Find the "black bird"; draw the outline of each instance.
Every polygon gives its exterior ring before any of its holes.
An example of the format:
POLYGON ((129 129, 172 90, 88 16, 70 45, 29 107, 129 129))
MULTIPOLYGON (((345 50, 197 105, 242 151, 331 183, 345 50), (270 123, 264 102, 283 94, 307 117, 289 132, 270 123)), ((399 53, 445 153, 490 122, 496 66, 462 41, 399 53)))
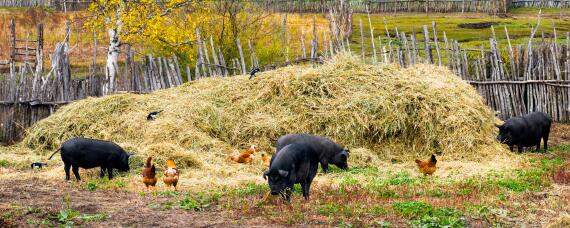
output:
POLYGON ((252 69, 251 73, 250 71, 250 75, 249 79, 252 79, 255 75, 256 73, 260 71, 260 69, 256 67, 257 68, 252 69))
POLYGON ((159 113, 163 111, 162 110, 158 111, 150 112, 147 116, 147 120, 152 120, 156 119, 159 113))
POLYGON ((35 162, 31 164, 31 168, 33 169, 38 168, 38 169, 44 167, 42 166, 47 166, 47 163, 37 162, 35 162))

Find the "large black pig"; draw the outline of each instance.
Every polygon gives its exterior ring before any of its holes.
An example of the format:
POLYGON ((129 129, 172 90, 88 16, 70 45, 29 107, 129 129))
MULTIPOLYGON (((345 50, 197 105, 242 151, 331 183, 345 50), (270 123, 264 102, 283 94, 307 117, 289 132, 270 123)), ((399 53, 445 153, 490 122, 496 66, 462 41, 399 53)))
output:
POLYGON ((302 188, 303 196, 307 201, 309 198, 310 186, 314 177, 316 176, 318 167, 318 157, 313 148, 306 144, 298 143, 294 143, 283 147, 277 154, 273 156, 273 160, 268 171, 264 172, 263 177, 268 180, 268 182, 272 195, 280 194, 286 201, 290 202, 291 191, 295 183, 300 183, 302 188))
POLYGON ((70 168, 72 169, 75 176, 78 181, 80 180, 78 169, 81 168, 88 169, 97 167, 101 167, 101 171, 100 178, 104 177, 106 169, 109 179, 113 178, 112 170, 117 169, 121 171, 129 171, 129 166, 128 161, 130 154, 126 153, 120 146, 112 142, 85 138, 72 138, 63 143, 62 146, 51 155, 48 160, 52 158, 59 150, 64 164, 64 170, 66 174, 66 180, 70 180, 70 168))
POLYGON ((348 165, 347 161, 349 156, 349 150, 338 144, 329 139, 322 137, 314 135, 306 134, 289 134, 279 138, 276 143, 276 155, 283 148, 288 145, 294 143, 303 143, 308 145, 312 147, 317 154, 320 163, 322 168, 325 173, 328 171, 328 163, 333 164, 340 168, 345 170, 348 169, 348 165))
POLYGON ((552 120, 548 115, 542 112, 534 112, 523 116, 510 118, 502 125, 496 125, 499 129, 499 134, 497 138, 501 143, 509 145, 510 150, 513 151, 515 144, 518 148, 518 152, 522 152, 524 147, 529 147, 536 146, 536 150, 537 152, 540 148, 541 139, 544 140, 544 150, 548 150, 547 144, 552 120))

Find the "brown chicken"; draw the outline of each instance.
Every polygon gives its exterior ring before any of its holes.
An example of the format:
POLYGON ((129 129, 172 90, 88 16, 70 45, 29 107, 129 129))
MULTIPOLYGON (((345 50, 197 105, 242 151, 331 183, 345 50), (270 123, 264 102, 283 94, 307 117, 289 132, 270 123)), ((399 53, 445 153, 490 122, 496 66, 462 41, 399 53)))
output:
POLYGON ((166 161, 166 169, 164 174, 163 181, 168 187, 173 186, 174 186, 176 192, 177 190, 177 185, 179 177, 179 171, 177 170, 175 162, 172 160, 170 159, 166 161))
POLYGON ((149 156, 146 162, 142 172, 143 180, 143 182, 147 188, 148 190, 149 186, 155 187, 157 182, 156 173, 156 169, 153 163, 151 167, 151 163, 152 157, 149 156))
POLYGON ((263 164, 265 167, 269 167, 270 165, 270 163, 271 157, 267 155, 264 152, 261 156, 261 161, 262 159, 263 164))
POLYGON ((419 160, 415 160, 415 161, 417 164, 420 171, 421 172, 425 175, 424 176, 428 175, 432 175, 436 170, 437 169, 436 165, 437 161, 436 156, 432 154, 430 159, 425 161, 419 160))
POLYGON ((246 163, 251 164, 253 160, 252 154, 256 151, 257 147, 256 145, 252 145, 250 148, 245 151, 244 151, 238 155, 232 156, 231 155, 230 159, 238 163, 246 163))

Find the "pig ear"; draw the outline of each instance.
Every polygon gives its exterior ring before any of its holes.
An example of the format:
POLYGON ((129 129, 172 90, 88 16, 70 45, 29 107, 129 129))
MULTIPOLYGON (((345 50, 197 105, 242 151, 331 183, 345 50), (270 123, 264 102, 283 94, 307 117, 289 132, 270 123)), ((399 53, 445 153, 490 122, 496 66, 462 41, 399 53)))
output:
POLYGON ((279 174, 284 177, 288 177, 286 176, 290 173, 288 171, 282 170, 278 170, 279 174))
POLYGON ((349 155, 349 151, 347 150, 343 151, 342 151, 340 155, 345 157, 345 159, 348 159, 349 155))
POLYGON ((268 174, 269 176, 270 171, 271 170, 267 170, 263 173, 263 177, 266 181, 267 179, 268 174))

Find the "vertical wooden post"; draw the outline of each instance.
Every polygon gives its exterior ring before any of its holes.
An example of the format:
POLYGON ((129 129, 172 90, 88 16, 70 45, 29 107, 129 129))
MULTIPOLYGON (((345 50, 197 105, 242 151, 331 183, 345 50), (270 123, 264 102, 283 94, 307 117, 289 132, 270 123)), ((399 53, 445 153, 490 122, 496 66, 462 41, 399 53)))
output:
POLYGON ((245 62, 243 52, 241 46, 241 44, 239 38, 237 38, 236 41, 239 52, 240 57, 241 61, 241 74, 244 75, 246 74, 245 62))
MULTIPOLYGON (((199 28, 196 28, 197 37, 198 47, 198 53, 197 66, 202 68, 201 69, 204 77, 208 77, 208 75, 206 69, 204 55, 203 57, 202 45, 201 34, 200 36, 199 28)), ((198 78, 200 78, 202 76, 197 70, 198 74, 198 78)), ((206 48, 205 46, 204 48, 206 48)))
POLYGON ((442 64, 442 60, 438 43, 437 33, 436 29, 436 25, 435 21, 432 21, 432 25, 433 31, 434 42, 438 59, 438 65, 441 66, 442 64))
POLYGON ((212 69, 208 51, 208 45, 207 47, 206 41, 202 41, 202 45, 203 49, 204 57, 206 61, 208 72, 211 75, 209 76, 214 76, 216 74, 215 69, 213 72, 212 69))
POLYGON ((92 73, 94 75, 95 75, 97 71, 96 69, 97 69, 97 36, 96 29, 94 29, 93 32, 94 43, 93 52, 92 73))
POLYGON ((516 70, 514 59, 514 54, 510 39, 507 28, 508 27, 504 26, 506 36, 508 43, 509 58, 511 66, 511 79, 515 79, 518 75, 517 68, 516 70))
POLYGON ((312 57, 311 61, 313 62, 313 65, 315 60, 318 56, 318 35, 316 29, 316 16, 313 16, 313 26, 312 24, 313 30, 313 38, 312 42, 311 59, 312 57))
POLYGON ((14 18, 11 18, 10 21, 10 63, 14 63, 15 62, 16 54, 16 38, 15 23, 14 18))
POLYGON ((212 36, 210 36, 210 43, 212 55, 214 62, 214 63, 216 66, 215 68, 216 74, 221 76, 222 75, 222 71, 220 66, 221 64, 218 58, 218 55, 216 54, 216 50, 215 50, 212 36))
POLYGON ((301 44, 302 58, 305 59, 306 57, 305 39, 304 29, 302 29, 301 32, 301 44))
POLYGON ((36 74, 41 74, 43 71, 43 45, 44 47, 43 40, 43 25, 41 22, 37 27, 37 37, 36 56, 36 74))
MULTIPOLYGON (((283 32, 283 41, 284 47, 283 54, 285 58, 285 62, 288 63, 289 63, 288 48, 288 43, 287 34, 288 36, 287 29, 287 14, 286 12, 283 18, 283 28, 282 26, 283 32)), ((244 72, 243 74, 245 74, 244 72)))
POLYGON ((361 40, 361 49, 362 61, 365 61, 365 51, 364 34, 362 20, 360 17, 360 24, 361 40))
MULTIPOLYGON (((426 63, 431 64, 433 63, 433 59, 429 37, 429 32, 426 24, 423 27, 424 36, 425 50, 425 59, 426 63)), ((426 4, 426 8, 427 10, 427 6, 426 4)))
POLYGON ((371 22, 370 13, 368 9, 369 8, 365 8, 367 9, 367 13, 370 29, 371 40, 373 49, 373 56, 372 63, 375 64, 376 64, 377 60, 377 56, 376 51, 375 42, 373 30, 373 26, 371 22))
MULTIPOLYGON (((249 39, 248 40, 248 45, 251 53, 252 59, 252 64, 251 62, 252 67, 251 69, 255 68, 255 67, 259 66, 258 60, 256 55, 254 47, 249 39)), ((304 50, 303 51, 304 53, 304 50)))

